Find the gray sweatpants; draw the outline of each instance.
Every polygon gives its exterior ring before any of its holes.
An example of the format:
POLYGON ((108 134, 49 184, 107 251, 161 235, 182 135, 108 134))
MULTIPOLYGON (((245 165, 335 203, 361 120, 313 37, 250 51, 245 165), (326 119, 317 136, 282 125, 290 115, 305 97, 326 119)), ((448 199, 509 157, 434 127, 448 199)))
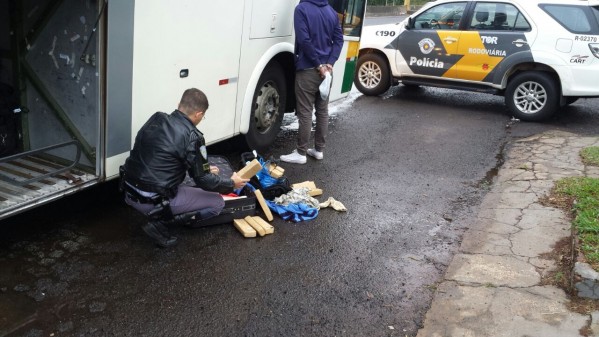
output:
POLYGON ((306 152, 309 147, 312 125, 312 114, 314 110, 316 118, 316 123, 314 141, 315 149, 320 152, 324 151, 326 138, 328 131, 328 97, 325 101, 320 97, 319 86, 323 80, 316 69, 307 69, 296 72, 295 85, 295 92, 297 104, 296 110, 299 126, 297 148, 297 152, 302 155, 306 155, 306 152))

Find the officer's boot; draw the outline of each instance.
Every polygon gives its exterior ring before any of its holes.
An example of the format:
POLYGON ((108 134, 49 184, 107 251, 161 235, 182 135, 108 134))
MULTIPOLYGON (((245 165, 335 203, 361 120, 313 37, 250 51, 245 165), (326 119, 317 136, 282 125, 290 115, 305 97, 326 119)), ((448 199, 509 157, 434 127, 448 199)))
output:
POLYGON ((142 230, 158 245, 165 248, 174 246, 177 241, 177 237, 171 236, 168 229, 162 220, 154 219, 150 219, 146 224, 142 225, 142 230))
POLYGON ((177 225, 184 225, 197 216, 197 212, 190 212, 186 213, 174 215, 169 220, 159 219, 151 219, 146 225, 142 227, 145 233, 153 239, 155 243, 162 247, 170 247, 175 245, 177 241, 177 237, 170 235, 169 227, 177 225))
POLYGON ((199 216, 198 211, 194 211, 190 212, 179 214, 174 215, 172 220, 170 220, 168 225, 183 225, 185 226, 189 224, 192 220, 197 220, 195 219, 199 216))
POLYGON ((200 211, 194 211, 175 215, 171 219, 167 220, 160 219, 157 217, 151 217, 147 224, 143 225, 142 228, 147 235, 158 245, 162 247, 170 247, 176 245, 177 239, 175 236, 170 235, 169 227, 176 225, 188 225, 190 221, 201 220, 204 214, 200 211))

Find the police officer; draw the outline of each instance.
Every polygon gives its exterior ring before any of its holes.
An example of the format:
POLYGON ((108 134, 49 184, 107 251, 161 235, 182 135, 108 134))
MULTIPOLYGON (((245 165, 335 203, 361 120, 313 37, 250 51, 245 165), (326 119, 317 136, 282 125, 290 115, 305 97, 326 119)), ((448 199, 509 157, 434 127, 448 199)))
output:
POLYGON ((240 177, 234 172, 231 178, 223 178, 217 175, 219 169, 209 165, 203 134, 195 127, 204 119, 208 104, 207 96, 200 90, 192 87, 184 92, 177 109, 170 114, 159 112, 154 113, 138 132, 133 148, 123 167, 123 185, 126 203, 141 212, 149 216, 149 221, 142 226, 143 231, 159 246, 168 247, 176 244, 177 238, 169 234, 168 226, 174 223, 183 222, 193 218, 201 220, 218 215, 225 205, 221 195, 243 187, 249 181, 240 177), (181 184, 186 176, 186 171, 195 183, 194 187, 181 184))

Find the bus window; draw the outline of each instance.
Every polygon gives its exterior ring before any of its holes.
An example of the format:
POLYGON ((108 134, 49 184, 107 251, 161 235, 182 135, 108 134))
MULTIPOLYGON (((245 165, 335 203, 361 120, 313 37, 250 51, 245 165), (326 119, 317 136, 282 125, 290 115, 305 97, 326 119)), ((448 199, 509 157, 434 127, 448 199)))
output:
POLYGON ((364 16, 365 5, 366 0, 329 0, 330 5, 333 7, 338 14, 342 27, 343 34, 346 36, 360 37, 362 25, 362 19, 364 16))

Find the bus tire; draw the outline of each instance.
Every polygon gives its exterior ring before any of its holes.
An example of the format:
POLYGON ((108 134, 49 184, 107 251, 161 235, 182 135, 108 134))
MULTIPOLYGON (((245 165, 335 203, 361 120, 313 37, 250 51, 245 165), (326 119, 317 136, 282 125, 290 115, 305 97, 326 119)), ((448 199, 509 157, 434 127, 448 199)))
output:
POLYGON ((505 94, 505 102, 511 113, 515 117, 524 121, 541 121, 548 118, 556 112, 559 107, 559 99, 560 95, 558 86, 552 76, 548 73, 536 71, 527 71, 519 74, 509 81, 505 94))
POLYGON ((278 62, 271 62, 265 69, 259 79, 253 97, 250 118, 249 130, 245 137, 250 148, 259 151, 265 151, 274 141, 280 130, 285 111, 287 90, 286 85, 285 76, 282 68, 278 62))
POLYGON ((391 85, 391 78, 390 69, 385 59, 377 53, 368 53, 359 56, 354 79, 354 84, 359 91, 365 95, 372 96, 377 96, 387 91, 391 85))

